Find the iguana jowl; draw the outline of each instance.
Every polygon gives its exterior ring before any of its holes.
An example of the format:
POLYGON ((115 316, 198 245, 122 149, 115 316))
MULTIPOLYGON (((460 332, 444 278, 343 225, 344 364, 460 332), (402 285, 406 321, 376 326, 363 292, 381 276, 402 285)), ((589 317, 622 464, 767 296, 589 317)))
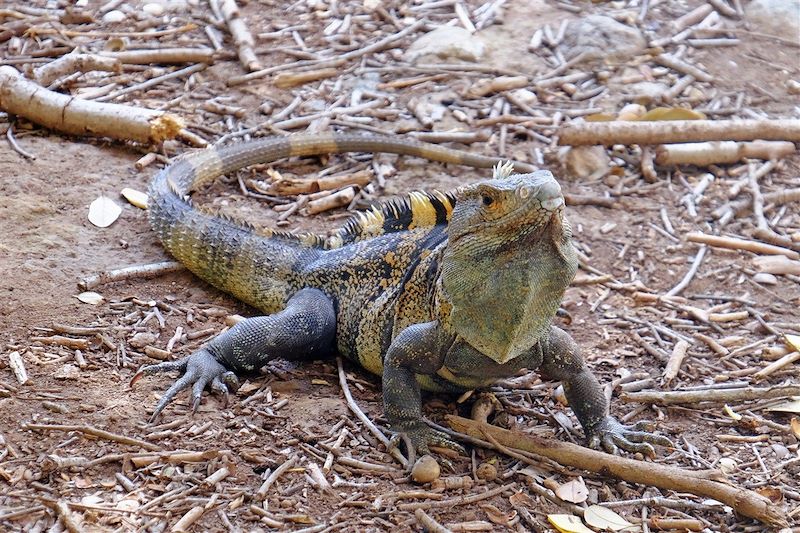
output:
MULTIPOLYGON (((237 373, 253 371, 275 358, 322 357, 336 351, 382 377, 385 413, 393 429, 407 433, 418 452, 426 452, 429 445, 459 447, 444 435, 432 430, 422 421, 420 389, 457 392, 484 386, 526 368, 562 381, 568 400, 593 445, 652 453, 649 442, 665 444, 667 439, 621 425, 608 412, 608 404, 595 377, 585 365, 570 335, 550 324, 564 292, 576 272, 577 262, 560 188, 550 172, 544 171, 498 176, 446 193, 416 193, 357 215, 331 237, 257 229, 192 205, 187 195, 221 175, 252 164, 270 162, 284 157, 352 151, 406 153, 433 160, 487 168, 498 161, 408 139, 344 134, 275 137, 194 153, 169 166, 154 178, 149 191, 149 220, 167 250, 197 275, 266 314, 243 321, 182 360, 143 367, 132 379, 169 369, 184 372, 156 405, 154 419, 180 390, 191 387, 195 410, 206 386, 226 394, 237 373)), ((531 166, 515 162, 516 171, 530 172, 531 166)))

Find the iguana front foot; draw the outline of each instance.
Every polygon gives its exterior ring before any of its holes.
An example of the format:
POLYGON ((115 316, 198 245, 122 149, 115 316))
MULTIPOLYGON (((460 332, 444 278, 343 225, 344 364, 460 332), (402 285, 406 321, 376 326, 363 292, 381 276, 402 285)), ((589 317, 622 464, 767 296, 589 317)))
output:
POLYGON ((230 390, 237 391, 239 383, 236 375, 216 360, 212 354, 204 348, 180 360, 145 366, 140 368, 130 381, 131 387, 143 376, 163 372, 176 370, 184 373, 164 394, 156 406, 149 420, 151 424, 181 390, 192 387, 192 412, 196 412, 200 404, 203 391, 209 384, 213 391, 223 394, 225 406, 227 403, 230 390))
POLYGON ((587 431, 588 444, 592 448, 597 449, 601 447, 609 453, 618 454, 620 449, 632 453, 640 453, 648 457, 655 457, 655 451, 652 444, 668 447, 673 447, 673 443, 666 437, 652 433, 650 424, 646 422, 640 422, 632 426, 624 425, 611 416, 607 416, 587 431))
POLYGON ((417 457, 428 454, 430 454, 429 446, 431 446, 453 450, 462 455, 466 455, 465 448, 453 440, 445 433, 431 428, 421 421, 412 423, 405 423, 400 425, 396 425, 396 430, 401 433, 406 435, 411 444, 415 449, 417 457))

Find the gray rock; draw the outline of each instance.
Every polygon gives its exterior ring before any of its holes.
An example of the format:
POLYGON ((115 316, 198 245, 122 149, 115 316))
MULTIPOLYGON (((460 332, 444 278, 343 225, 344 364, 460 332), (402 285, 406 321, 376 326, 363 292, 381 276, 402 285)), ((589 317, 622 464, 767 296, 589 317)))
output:
POLYGON ((141 349, 156 342, 158 337, 154 334, 149 332, 137 332, 129 341, 130 346, 137 349, 141 349))
POLYGON ((465 29, 460 27, 450 26, 442 26, 424 35, 415 41, 404 54, 404 59, 411 62, 416 61, 420 56, 433 55, 442 58, 452 58, 475 62, 479 61, 483 58, 485 51, 485 46, 482 40, 465 29))
POLYGON ((607 58, 626 59, 644 50, 647 44, 645 39, 639 30, 616 21, 612 18, 600 15, 590 15, 590 16, 571 21, 568 25, 564 40, 562 45, 566 51, 565 56, 570 59, 584 53, 587 59, 607 58))
POLYGON ((664 83, 647 81, 643 81, 634 84, 626 88, 626 92, 632 97, 635 102, 642 104, 649 104, 655 102, 659 102, 663 95, 670 87, 664 83))
POLYGON ((757 31, 776 35, 795 42, 800 42, 800 0, 752 0, 745 9, 745 19, 754 26, 757 31))

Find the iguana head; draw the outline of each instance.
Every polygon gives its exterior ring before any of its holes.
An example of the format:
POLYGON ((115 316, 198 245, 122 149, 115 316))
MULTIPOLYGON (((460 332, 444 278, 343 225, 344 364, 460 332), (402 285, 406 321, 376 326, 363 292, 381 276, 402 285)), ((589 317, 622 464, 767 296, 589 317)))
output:
POLYGON ((564 200, 560 187, 550 171, 541 171, 487 180, 460 189, 456 194, 456 201, 448 228, 448 243, 442 259, 442 275, 443 297, 449 302, 450 313, 447 319, 450 328, 482 353, 501 364, 528 350, 549 331, 550 322, 557 310, 564 291, 574 276, 577 266, 576 254, 571 242, 571 229, 564 215, 564 200))

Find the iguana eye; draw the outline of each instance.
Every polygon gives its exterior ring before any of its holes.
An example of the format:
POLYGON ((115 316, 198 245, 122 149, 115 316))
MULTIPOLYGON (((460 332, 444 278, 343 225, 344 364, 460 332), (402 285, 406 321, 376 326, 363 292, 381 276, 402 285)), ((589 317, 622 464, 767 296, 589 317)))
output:
POLYGON ((494 201, 494 200, 491 196, 484 194, 482 197, 482 202, 484 206, 491 206, 494 201))

